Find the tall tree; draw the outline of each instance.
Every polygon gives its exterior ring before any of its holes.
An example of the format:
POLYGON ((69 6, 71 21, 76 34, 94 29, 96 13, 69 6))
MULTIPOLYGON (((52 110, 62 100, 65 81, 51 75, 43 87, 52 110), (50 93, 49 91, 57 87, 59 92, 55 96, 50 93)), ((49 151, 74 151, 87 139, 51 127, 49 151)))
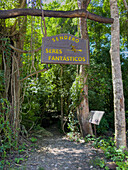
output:
MULTIPOLYGON (((83 65, 81 65, 80 68, 80 72, 81 80, 83 84, 83 90, 81 94, 81 102, 78 108, 78 114, 81 127, 81 129, 83 137, 84 137, 88 134, 91 134, 92 136, 93 132, 92 129, 91 124, 87 122, 87 118, 89 114, 89 108, 88 95, 88 91, 87 78, 88 76, 85 70, 87 69, 87 66, 83 65)), ((89 40, 87 28, 87 20, 84 18, 80 18, 80 28, 81 38, 84 39, 89 40)), ((78 5, 79 9, 84 9, 86 10, 90 2, 90 0, 78 0, 78 5)))
POLYGON ((111 56, 112 72, 113 87, 114 99, 114 105, 115 123, 115 139, 116 145, 117 147, 122 146, 126 146, 126 135, 125 116, 125 112, 124 99, 123 88, 122 77, 120 59, 120 31, 119 16, 117 2, 117 0, 110 0, 111 17, 115 20, 114 21, 111 28, 111 47, 110 52, 111 56))
MULTIPOLYGON (((9 115, 8 116, 10 124, 15 135, 17 136, 20 125, 20 115, 19 117, 20 109, 20 87, 21 87, 19 79, 20 77, 21 60, 21 53, 16 52, 12 50, 9 50, 8 52, 9 46, 6 46, 5 49, 6 53, 5 53, 3 48, 3 65, 5 84, 5 94, 3 94, 3 97, 7 99, 7 101, 9 101, 11 106, 9 115)), ((7 36, 11 44, 12 45, 16 48, 21 49, 23 49, 24 37, 24 36, 26 25, 25 26, 26 17, 22 18, 18 17, 14 22, 14 24, 11 23, 11 28, 8 23, 7 28, 6 28, 3 33, 7 36)), ((24 8, 26 4, 26 1, 24 0, 19 0, 15 5, 19 8, 24 8)))

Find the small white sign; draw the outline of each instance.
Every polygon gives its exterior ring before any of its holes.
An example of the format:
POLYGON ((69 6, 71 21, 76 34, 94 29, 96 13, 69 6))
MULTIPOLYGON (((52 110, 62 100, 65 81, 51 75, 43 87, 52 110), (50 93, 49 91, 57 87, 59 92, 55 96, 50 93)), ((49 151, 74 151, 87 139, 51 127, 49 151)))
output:
POLYGON ((88 119, 87 117, 88 122, 94 124, 99 125, 99 124, 104 113, 104 111, 91 111, 89 114, 88 119))

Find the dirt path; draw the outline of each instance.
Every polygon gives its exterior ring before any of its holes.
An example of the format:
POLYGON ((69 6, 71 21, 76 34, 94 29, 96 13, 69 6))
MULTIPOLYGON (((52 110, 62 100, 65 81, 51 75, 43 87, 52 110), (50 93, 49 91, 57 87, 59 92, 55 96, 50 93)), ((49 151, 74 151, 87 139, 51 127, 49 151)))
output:
POLYGON ((79 143, 75 142, 71 142, 66 136, 62 136, 57 130, 56 127, 52 127, 51 133, 53 133, 53 137, 47 137, 43 138, 38 141, 38 149, 36 149, 32 152, 28 154, 29 156, 26 162, 22 163, 21 165, 17 165, 17 169, 34 170, 88 170, 93 169, 91 170, 96 170, 100 169, 99 167, 95 167, 93 164, 93 159, 94 161, 97 157, 97 156, 102 158, 103 154, 99 151, 91 147, 91 145, 83 143, 83 140, 79 143))

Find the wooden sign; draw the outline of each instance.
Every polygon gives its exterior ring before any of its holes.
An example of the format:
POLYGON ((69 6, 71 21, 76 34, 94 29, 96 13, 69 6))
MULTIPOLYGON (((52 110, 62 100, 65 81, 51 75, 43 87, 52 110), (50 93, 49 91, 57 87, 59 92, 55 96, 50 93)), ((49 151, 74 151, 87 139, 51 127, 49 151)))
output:
POLYGON ((99 125, 99 124, 104 113, 104 111, 91 111, 89 114, 88 119, 87 117, 88 121, 89 122, 93 124, 99 125))
POLYGON ((60 35, 48 37, 43 37, 42 40, 42 56, 41 63, 45 63, 60 64, 89 64, 89 52, 88 41, 83 39, 81 39, 69 34, 60 34, 60 35))

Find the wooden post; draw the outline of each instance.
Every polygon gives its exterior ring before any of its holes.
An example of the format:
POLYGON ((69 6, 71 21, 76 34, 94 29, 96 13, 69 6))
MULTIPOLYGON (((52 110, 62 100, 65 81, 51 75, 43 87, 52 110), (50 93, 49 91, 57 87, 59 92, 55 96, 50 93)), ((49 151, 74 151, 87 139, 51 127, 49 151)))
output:
MULTIPOLYGON (((63 94, 61 94, 61 127, 64 133, 63 119, 64 117, 63 104, 63 94)), ((63 75, 63 67, 61 65, 61 79, 63 75)), ((62 85, 61 83, 61 89, 63 89, 63 82, 61 80, 62 85)))

